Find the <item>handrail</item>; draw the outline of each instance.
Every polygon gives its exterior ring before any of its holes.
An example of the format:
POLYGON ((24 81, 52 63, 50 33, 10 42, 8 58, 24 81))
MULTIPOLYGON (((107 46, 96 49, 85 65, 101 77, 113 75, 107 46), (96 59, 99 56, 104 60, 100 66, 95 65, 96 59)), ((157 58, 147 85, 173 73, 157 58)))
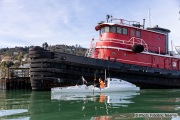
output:
POLYGON ((140 44, 144 46, 144 51, 147 52, 148 52, 148 46, 144 40, 140 38, 133 37, 128 41, 130 42, 131 40, 133 45, 136 44, 140 44))
POLYGON ((134 21, 129 21, 124 19, 120 19, 114 18, 111 20, 115 21, 116 20, 120 21, 117 23, 124 25, 132 26, 135 25, 140 25, 140 22, 134 21))
MULTIPOLYGON (((149 52, 149 47, 155 47, 157 46, 151 46, 146 43, 143 39, 134 37, 131 37, 128 41, 126 40, 117 39, 113 38, 102 38, 95 42, 109 41, 115 43, 124 45, 133 46, 135 44, 140 44, 144 46, 144 52, 149 52)), ((91 57, 96 48, 96 44, 94 44, 94 38, 91 42, 90 47, 86 52, 85 56, 90 57, 91 57)), ((160 55, 161 53, 160 54, 161 49, 160 47, 157 47, 158 52, 160 55)), ((150 52, 152 52, 151 50, 150 52)))
POLYGON ((128 40, 129 41, 125 40, 111 38, 100 39, 100 41, 106 41, 104 40, 108 41, 112 41, 119 44, 122 44, 131 46, 135 44, 140 44, 144 46, 144 52, 148 52, 148 46, 144 40, 140 38, 133 37, 128 40))

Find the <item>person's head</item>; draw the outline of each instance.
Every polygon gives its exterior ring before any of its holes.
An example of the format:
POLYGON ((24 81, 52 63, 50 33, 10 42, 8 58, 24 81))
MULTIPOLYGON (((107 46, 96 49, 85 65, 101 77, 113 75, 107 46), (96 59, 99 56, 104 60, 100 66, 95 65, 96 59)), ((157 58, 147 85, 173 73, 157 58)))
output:
POLYGON ((102 78, 99 78, 99 81, 102 81, 102 78))

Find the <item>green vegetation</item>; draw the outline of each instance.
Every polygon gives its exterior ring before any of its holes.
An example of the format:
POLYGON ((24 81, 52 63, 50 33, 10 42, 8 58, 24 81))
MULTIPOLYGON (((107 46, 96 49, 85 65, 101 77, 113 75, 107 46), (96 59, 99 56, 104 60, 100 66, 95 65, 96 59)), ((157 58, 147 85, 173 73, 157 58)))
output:
POLYGON ((77 45, 72 46, 74 45, 70 46, 64 45, 60 45, 48 46, 48 48, 46 48, 53 52, 62 52, 70 54, 72 54, 80 56, 84 56, 87 50, 86 48, 80 47, 82 46, 75 44, 77 45))

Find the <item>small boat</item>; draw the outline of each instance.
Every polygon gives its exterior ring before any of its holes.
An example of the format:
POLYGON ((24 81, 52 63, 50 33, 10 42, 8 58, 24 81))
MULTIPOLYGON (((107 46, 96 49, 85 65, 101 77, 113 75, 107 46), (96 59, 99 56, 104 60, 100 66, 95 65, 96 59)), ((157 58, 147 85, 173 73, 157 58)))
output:
POLYGON ((107 78, 107 86, 103 88, 97 87, 96 87, 93 85, 88 86, 84 84, 83 85, 79 85, 66 87, 57 87, 51 88, 51 92, 64 93, 64 92, 69 93, 69 92, 72 93, 77 93, 92 92, 113 92, 128 91, 139 91, 140 89, 140 88, 133 84, 124 80, 115 78, 107 78))

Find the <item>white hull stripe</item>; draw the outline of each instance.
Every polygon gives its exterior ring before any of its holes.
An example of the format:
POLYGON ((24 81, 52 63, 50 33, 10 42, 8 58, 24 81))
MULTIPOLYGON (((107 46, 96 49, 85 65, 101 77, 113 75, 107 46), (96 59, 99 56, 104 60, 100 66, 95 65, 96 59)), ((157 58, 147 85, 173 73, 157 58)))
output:
MULTIPOLYGON (((119 51, 120 50, 129 51, 133 52, 131 51, 133 50, 124 48, 117 47, 103 46, 96 46, 96 48, 100 48, 109 49, 115 49, 119 51)), ((141 52, 142 54, 146 54, 151 55, 164 57, 173 58, 180 58, 178 57, 166 55, 157 54, 148 52, 141 52)))

